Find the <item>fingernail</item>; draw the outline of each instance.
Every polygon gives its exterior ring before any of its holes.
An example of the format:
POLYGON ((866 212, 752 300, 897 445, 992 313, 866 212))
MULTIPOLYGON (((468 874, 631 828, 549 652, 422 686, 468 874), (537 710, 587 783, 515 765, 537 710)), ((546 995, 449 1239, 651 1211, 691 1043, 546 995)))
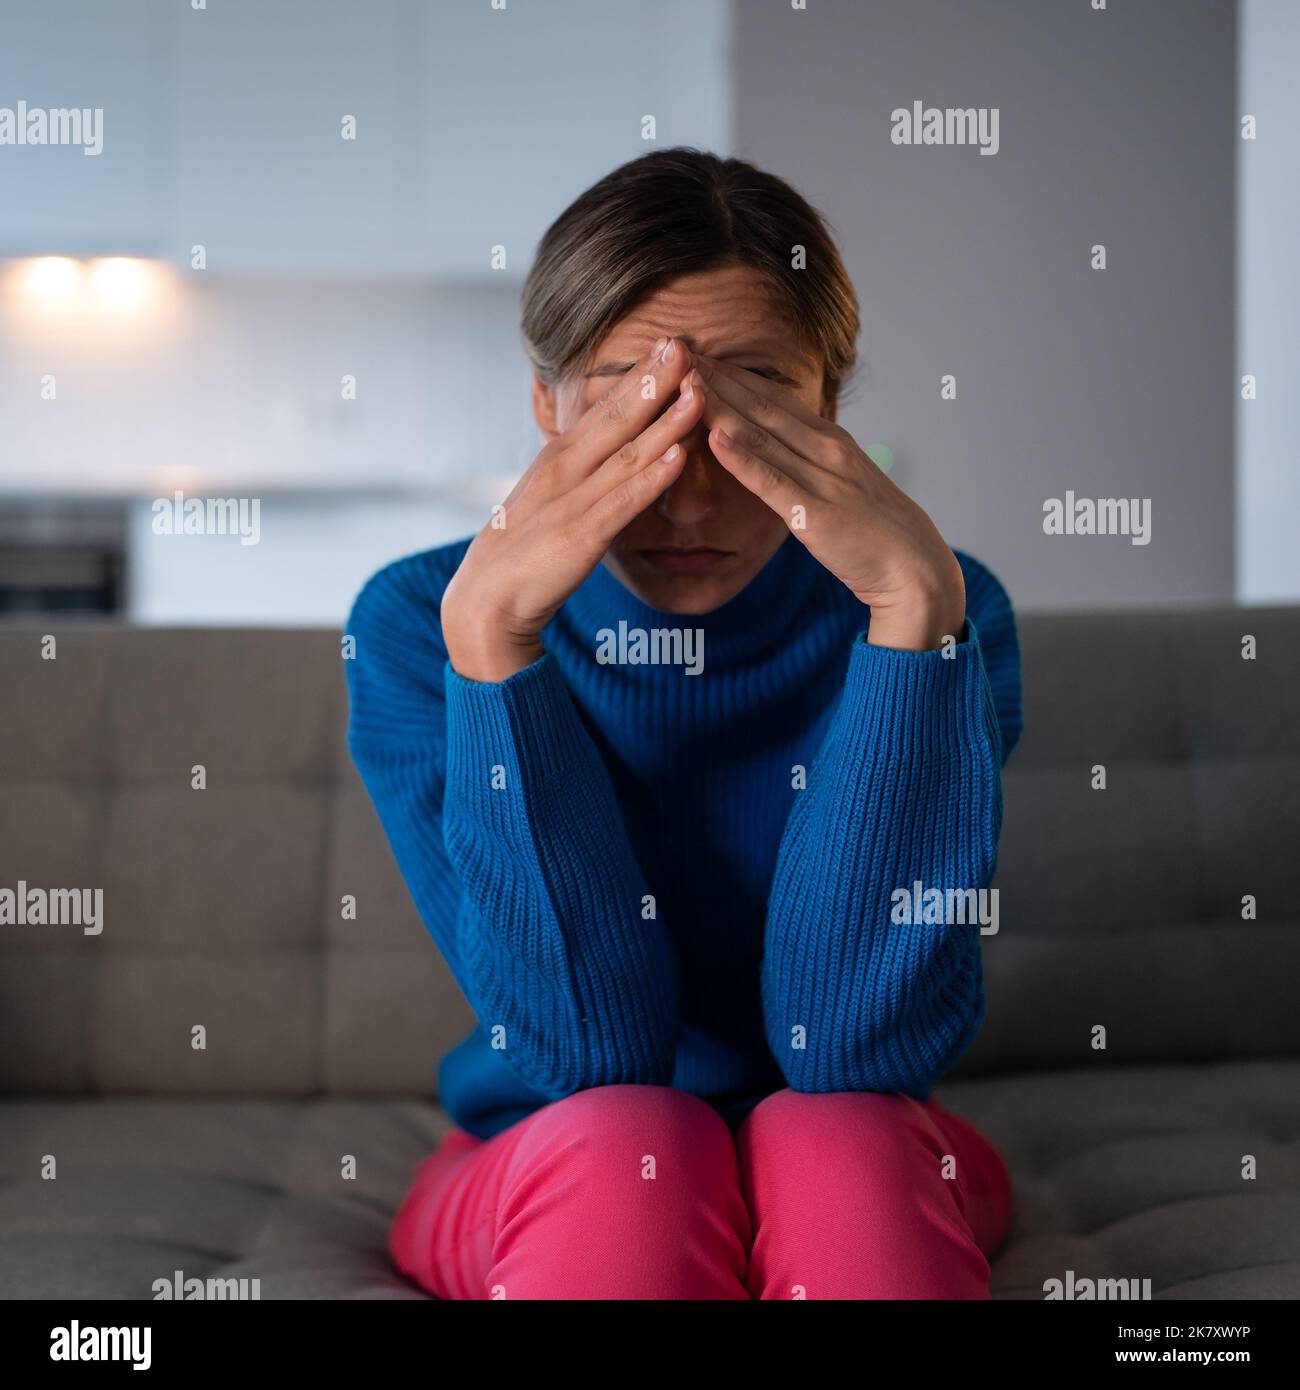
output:
POLYGON ((725 448, 732 448, 733 442, 729 434, 719 426, 715 432, 719 441, 725 448))
POLYGON ((679 412, 684 412, 690 409, 693 403, 693 397, 694 389, 688 381, 682 390, 681 395, 676 408, 679 412))
POLYGON ((659 355, 659 360, 663 363, 667 363, 672 361, 675 355, 676 349, 676 343, 674 339, 670 337, 665 340, 659 355))
POLYGON ((679 445, 675 443, 665 451, 661 457, 661 461, 665 463, 671 463, 675 461, 679 452, 679 445))
POLYGON ((661 359, 668 340, 666 337, 661 337, 656 342, 652 350, 652 360, 657 361, 661 359))

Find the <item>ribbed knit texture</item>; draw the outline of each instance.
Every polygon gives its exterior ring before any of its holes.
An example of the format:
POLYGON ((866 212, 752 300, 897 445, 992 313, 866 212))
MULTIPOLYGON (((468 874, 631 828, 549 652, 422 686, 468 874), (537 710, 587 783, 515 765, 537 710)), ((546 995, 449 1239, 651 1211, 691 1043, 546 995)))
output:
POLYGON ((985 1010, 978 927, 891 923, 891 894, 898 888, 984 888, 994 871, 1001 818, 1000 769, 1021 733, 1019 662, 1014 619, 1003 587, 979 562, 958 553, 967 586, 967 628, 950 654, 890 651, 864 641, 870 613, 791 537, 740 596, 699 618, 652 610, 599 566, 542 633, 546 656, 501 684, 466 681, 450 667, 439 627, 439 601, 469 542, 415 554, 386 567, 366 584, 349 619, 350 746, 421 916, 478 1016, 480 1028, 442 1061, 438 1091, 454 1121, 486 1138, 543 1104, 582 1089, 618 1083, 673 1085, 708 1099, 733 1125, 771 1091, 889 1090, 923 1099, 972 1042, 985 1010), (705 665, 698 676, 673 665, 599 665, 597 632, 630 628, 703 628, 705 665))

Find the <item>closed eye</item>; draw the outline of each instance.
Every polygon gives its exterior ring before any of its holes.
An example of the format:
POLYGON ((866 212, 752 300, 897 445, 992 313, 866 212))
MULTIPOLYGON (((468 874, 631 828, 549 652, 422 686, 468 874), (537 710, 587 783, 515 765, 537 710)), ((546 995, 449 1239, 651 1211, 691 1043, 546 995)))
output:
POLYGON ((785 386, 797 387, 798 383, 783 373, 773 368, 757 367, 750 367, 745 369, 759 376, 785 386))
MULTIPOLYGON (((622 377, 635 366, 635 362, 605 364, 585 374, 584 379, 615 377, 622 377)), ((799 383, 782 372, 774 368, 761 366, 743 367, 756 375, 791 388, 797 388, 799 383)), ((738 363, 733 365, 744 366, 738 363)))

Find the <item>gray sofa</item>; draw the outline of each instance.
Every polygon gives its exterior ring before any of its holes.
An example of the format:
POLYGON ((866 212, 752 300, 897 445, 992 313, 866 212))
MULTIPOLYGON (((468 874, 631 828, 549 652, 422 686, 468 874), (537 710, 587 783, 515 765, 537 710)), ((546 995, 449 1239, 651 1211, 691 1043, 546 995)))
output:
MULTIPOLYGON (((436 1058, 468 1031, 473 1018, 415 914, 345 747, 346 704, 337 633, 19 627, 0 630, 0 887, 103 887, 105 927, 0 926, 0 1297, 149 1298, 158 1278, 259 1278, 261 1297, 420 1298, 387 1264, 385 1229, 410 1173, 449 1123, 433 1097, 436 1058), (41 660, 41 631, 57 635, 57 659, 41 660), (194 765, 206 768, 206 790, 191 789, 194 765)), ((1156 1298, 1252 1298, 1300 1296, 1300 610, 1040 617, 1022 622, 1027 731, 1006 775, 999 934, 984 940, 989 1011, 981 1037, 937 1095, 984 1129, 1009 1158, 1018 1193, 1014 1231, 993 1265, 995 1298, 1040 1298, 1049 1278, 1149 1279, 1156 1298), (1242 634, 1258 638, 1258 659, 1241 660, 1242 634), (1094 764, 1106 766, 1106 790, 1092 789, 1094 764), (1257 920, 1242 920, 1245 894, 1256 897, 1257 920)))

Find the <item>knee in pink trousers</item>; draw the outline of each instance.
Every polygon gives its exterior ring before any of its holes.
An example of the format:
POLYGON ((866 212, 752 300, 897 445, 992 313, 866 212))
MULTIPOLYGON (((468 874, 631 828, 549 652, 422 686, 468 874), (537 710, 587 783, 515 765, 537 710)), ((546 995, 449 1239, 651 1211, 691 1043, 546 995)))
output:
POLYGON ((995 1148, 968 1123, 928 1102, 882 1093, 805 1094, 783 1089, 760 1102, 734 1135, 706 1101, 675 1088, 621 1085, 586 1090, 546 1106, 485 1142, 454 1128, 418 1170, 390 1230, 390 1251, 398 1269, 425 1289, 443 1299, 988 1299, 989 1258, 1006 1233, 1011 1211, 1010 1180, 995 1148))

